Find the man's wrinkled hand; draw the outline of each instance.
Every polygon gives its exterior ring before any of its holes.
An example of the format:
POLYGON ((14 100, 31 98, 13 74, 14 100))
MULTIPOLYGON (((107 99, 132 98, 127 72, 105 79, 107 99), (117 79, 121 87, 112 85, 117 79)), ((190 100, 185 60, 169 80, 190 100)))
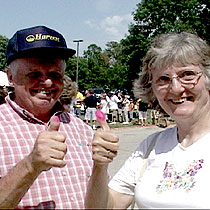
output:
POLYGON ((64 134, 58 131, 59 130, 60 122, 58 117, 57 116, 53 116, 50 120, 50 124, 47 130, 45 131, 40 132, 36 140, 33 150, 30 155, 31 162, 32 166, 35 170, 42 171, 48 170, 52 167, 64 167, 66 164, 64 157, 67 151, 67 147, 65 143, 66 138, 64 134))

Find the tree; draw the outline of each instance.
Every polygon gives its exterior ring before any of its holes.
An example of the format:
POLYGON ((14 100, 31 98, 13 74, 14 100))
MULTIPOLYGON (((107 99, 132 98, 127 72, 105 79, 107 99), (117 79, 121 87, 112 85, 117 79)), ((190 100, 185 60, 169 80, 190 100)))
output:
POLYGON ((0 35, 0 70, 4 70, 6 66, 5 59, 5 52, 7 44, 9 39, 6 37, 2 35, 0 35))
POLYGON ((103 52, 102 54, 102 49, 95 44, 92 44, 88 46, 88 50, 84 52, 84 58, 86 59, 88 71, 89 72, 88 79, 88 83, 93 87, 104 87, 104 86, 107 82, 107 68, 109 67, 105 61, 105 58, 103 52))
MULTIPOLYGON (((106 74, 108 65, 106 63, 104 55, 101 48, 95 44, 92 44, 88 46, 88 48, 84 53, 83 57, 79 57, 78 80, 78 85, 80 90, 83 90, 96 87, 104 87, 107 81, 107 79, 106 74)), ((66 74, 74 80, 75 80, 76 70, 76 57, 74 56, 75 57, 69 59, 67 63, 66 74)))
POLYGON ((125 56, 121 56, 124 60, 128 69, 127 82, 126 86, 132 88, 132 81, 136 78, 142 64, 141 60, 145 54, 152 39, 159 34, 174 31, 178 32, 186 30, 195 32, 210 43, 209 29, 210 23, 209 17, 210 13, 210 4, 208 0, 178 0, 144 0, 137 5, 137 9, 133 13, 133 18, 135 22, 129 26, 129 35, 125 39, 121 40, 123 47, 122 54, 125 56))
POLYGON ((106 48, 104 52, 104 56, 105 54, 107 58, 106 61, 108 62, 109 68, 107 72, 109 74, 107 75, 108 79, 107 84, 110 88, 111 89, 118 89, 122 88, 126 86, 127 78, 127 67, 123 59, 124 55, 122 53, 122 44, 112 41, 113 42, 109 42, 106 44, 106 48))

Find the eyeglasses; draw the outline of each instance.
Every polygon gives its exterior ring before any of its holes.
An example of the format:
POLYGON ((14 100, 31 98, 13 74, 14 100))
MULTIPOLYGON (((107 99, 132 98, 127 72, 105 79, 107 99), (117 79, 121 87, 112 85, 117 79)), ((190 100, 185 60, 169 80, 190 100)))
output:
POLYGON ((163 75, 158 78, 154 83, 154 84, 158 86, 162 89, 163 88, 168 88, 169 86, 172 82, 172 80, 176 78, 183 86, 193 85, 197 84, 198 81, 203 73, 204 72, 197 72, 193 70, 184 70, 186 71, 182 71, 178 72, 176 76, 163 75))

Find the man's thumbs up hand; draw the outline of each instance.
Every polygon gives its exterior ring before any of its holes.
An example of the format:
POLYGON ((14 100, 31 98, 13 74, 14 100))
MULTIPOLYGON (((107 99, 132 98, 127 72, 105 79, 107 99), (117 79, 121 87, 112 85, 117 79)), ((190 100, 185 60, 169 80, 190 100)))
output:
POLYGON ((50 131, 58 131, 59 130, 60 122, 59 117, 55 116, 52 116, 50 120, 50 122, 49 126, 47 130, 50 131))
POLYGON ((30 155, 32 167, 36 170, 41 171, 45 170, 49 170, 52 167, 64 167, 66 164, 65 160, 64 162, 64 157, 67 151, 67 147, 65 143, 66 138, 64 134, 58 131, 60 126, 60 122, 58 117, 57 116, 53 116, 50 120, 49 126, 48 126, 47 130, 40 132, 35 142, 33 150, 30 155))

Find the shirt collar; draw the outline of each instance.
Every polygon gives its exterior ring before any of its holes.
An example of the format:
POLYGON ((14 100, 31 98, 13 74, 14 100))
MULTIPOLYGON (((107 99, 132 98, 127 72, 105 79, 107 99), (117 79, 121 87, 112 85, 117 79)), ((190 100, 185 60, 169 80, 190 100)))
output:
MULTIPOLYGON (((8 93, 10 94, 6 96, 5 100, 7 104, 9 104, 16 113, 25 120, 26 120, 32 123, 46 124, 42 121, 34 116, 33 114, 29 112, 25 109, 21 107, 13 100, 14 98, 14 93, 8 93)), ((61 122, 68 123, 70 122, 70 117, 68 113, 64 112, 64 109, 61 103, 58 101, 55 105, 52 110, 52 116, 54 115, 58 116, 61 122)))

